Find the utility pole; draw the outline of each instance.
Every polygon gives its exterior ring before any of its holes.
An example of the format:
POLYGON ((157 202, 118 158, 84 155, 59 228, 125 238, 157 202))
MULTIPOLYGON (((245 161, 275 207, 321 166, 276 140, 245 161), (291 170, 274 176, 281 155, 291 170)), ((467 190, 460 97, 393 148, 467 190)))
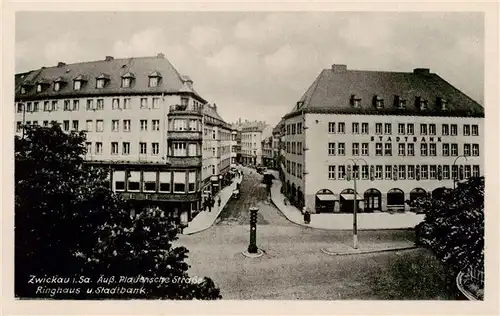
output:
MULTIPOLYGON (((363 161, 368 167, 368 163, 362 158, 348 158, 344 163, 350 160, 353 164, 352 172, 352 176, 354 184, 354 196, 353 219, 353 248, 356 249, 358 248, 358 239, 357 218, 357 213, 358 209, 357 202, 357 176, 359 175, 358 164, 356 164, 360 161, 363 161)), ((349 179, 350 175, 348 175, 348 181, 351 180, 349 179)))

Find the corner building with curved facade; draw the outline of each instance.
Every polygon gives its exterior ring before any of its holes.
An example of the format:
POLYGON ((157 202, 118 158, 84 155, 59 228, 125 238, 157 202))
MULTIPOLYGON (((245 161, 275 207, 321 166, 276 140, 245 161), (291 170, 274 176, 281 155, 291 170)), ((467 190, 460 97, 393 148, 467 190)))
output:
POLYGON ((410 73, 348 70, 345 65, 333 65, 331 69, 324 69, 291 111, 284 117, 281 170, 284 175, 283 190, 292 203, 301 208, 305 206, 314 213, 351 213, 354 206, 354 180, 348 176, 356 177, 359 212, 409 211, 411 207, 405 202, 425 194, 436 194, 444 187, 452 188, 455 184, 469 177, 483 175, 484 167, 484 110, 482 106, 427 69, 419 68, 410 73), (358 165, 356 171, 353 162, 358 165))
POLYGON ((16 135, 22 136, 22 124, 49 126, 52 121, 60 123, 63 130, 67 132, 83 130, 87 131, 87 162, 110 170, 109 179, 110 187, 125 198, 134 202, 138 210, 148 207, 160 207, 179 223, 188 223, 201 208, 202 191, 212 192, 220 187, 220 181, 229 169, 230 151, 226 143, 230 137, 230 125, 224 122, 217 112, 216 106, 211 106, 193 89, 193 81, 187 76, 181 75, 161 53, 154 57, 115 59, 108 55, 104 60, 71 64, 59 63, 54 67, 45 67, 15 76, 16 135), (210 149, 206 145, 206 140, 210 139, 210 149))

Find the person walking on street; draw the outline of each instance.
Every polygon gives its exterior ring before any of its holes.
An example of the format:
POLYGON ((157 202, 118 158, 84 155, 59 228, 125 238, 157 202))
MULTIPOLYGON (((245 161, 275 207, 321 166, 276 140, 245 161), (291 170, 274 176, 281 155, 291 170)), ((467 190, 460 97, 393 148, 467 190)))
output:
POLYGON ((221 203, 221 199, 219 195, 218 200, 218 206, 220 209, 221 203))

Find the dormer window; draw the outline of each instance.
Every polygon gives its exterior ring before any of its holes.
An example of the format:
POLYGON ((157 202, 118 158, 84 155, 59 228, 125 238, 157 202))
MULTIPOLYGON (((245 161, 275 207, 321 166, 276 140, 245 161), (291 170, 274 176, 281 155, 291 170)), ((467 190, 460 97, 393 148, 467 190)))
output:
POLYGON ((80 90, 81 88, 81 81, 77 80, 75 80, 74 83, 74 90, 80 90))
POLYGON ((159 84, 159 80, 160 82, 161 77, 160 73, 156 71, 153 71, 149 76, 149 87, 157 87, 159 84))
POLYGON ((394 104, 396 108, 401 109, 405 109, 407 101, 399 96, 396 95, 394 99, 394 104))
POLYGON ((136 77, 130 72, 128 72, 122 76, 122 80, 121 85, 123 88, 127 88, 131 87, 132 80, 136 77))
POLYGON ((443 111, 447 110, 447 105, 448 101, 441 97, 438 97, 437 100, 437 104, 440 108, 443 111))
POLYGON ((54 82, 54 91, 59 91, 60 89, 60 82, 56 82, 55 84, 54 82))
POLYGON ((21 94, 26 94, 27 92, 26 87, 22 86, 21 89, 21 94))
POLYGON ((351 104, 354 108, 360 108, 361 106, 361 99, 360 97, 356 97, 356 95, 351 95, 351 100, 350 98, 351 104))
POLYGON ((36 91, 38 93, 42 92, 42 87, 43 89, 42 84, 37 84, 36 91))
POLYGON ((417 97, 416 102, 416 104, 420 110, 426 110, 427 108, 427 100, 426 100, 421 97, 417 97))
POLYGON ((96 88, 100 89, 105 87, 107 82, 108 80, 109 82, 109 77, 108 75, 103 73, 104 74, 102 74, 96 78, 96 88))
POLYGON ((50 81, 44 80, 46 79, 40 78, 36 83, 36 92, 39 93, 43 92, 44 91, 46 87, 50 86, 50 81))
POLYGON ((54 79, 54 91, 58 91, 62 88, 64 83, 65 83, 65 81, 62 77, 58 77, 58 79, 57 77, 55 81, 54 79))

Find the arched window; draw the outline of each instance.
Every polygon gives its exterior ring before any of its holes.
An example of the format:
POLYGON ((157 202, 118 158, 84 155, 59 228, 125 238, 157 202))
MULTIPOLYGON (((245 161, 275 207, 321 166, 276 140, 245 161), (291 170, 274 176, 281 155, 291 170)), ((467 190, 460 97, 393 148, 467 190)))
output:
POLYGON ((387 194, 387 205, 390 206, 396 206, 403 205, 405 204, 404 197, 404 193, 401 189, 393 188, 395 189, 391 189, 387 194))
POLYGON ((321 189, 316 193, 315 198, 315 207, 316 213, 329 212, 334 212, 335 206, 335 202, 337 198, 330 189, 321 189))
POLYGON ((410 193, 410 201, 413 201, 420 197, 425 197, 427 196, 427 192, 424 189, 420 188, 414 188, 410 193))

